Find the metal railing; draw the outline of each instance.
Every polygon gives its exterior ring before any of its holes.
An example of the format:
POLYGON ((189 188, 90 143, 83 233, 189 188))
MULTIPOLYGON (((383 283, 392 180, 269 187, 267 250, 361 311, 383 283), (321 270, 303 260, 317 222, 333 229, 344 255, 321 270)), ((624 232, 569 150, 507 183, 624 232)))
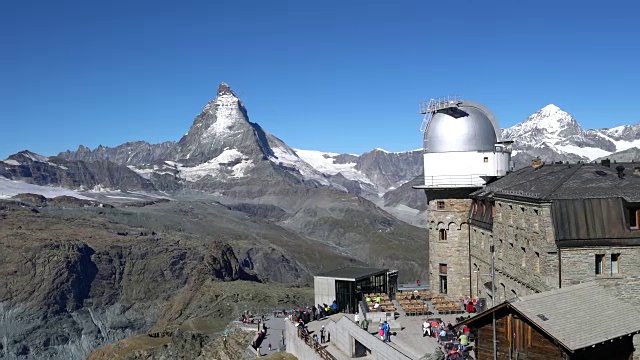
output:
POLYGON ((434 99, 427 100, 420 102, 419 107, 421 114, 432 113, 439 110, 447 108, 452 107, 458 106, 462 100, 462 96, 455 94, 451 94, 453 95, 448 95, 439 97, 434 99))
POLYGON ((438 98, 428 100, 420 102, 419 107, 419 112, 425 115, 423 119, 422 123, 420 127, 420 131, 423 132, 428 128, 428 125, 434 113, 439 110, 451 107, 455 107, 459 105, 462 101, 462 97, 459 95, 448 95, 446 96, 442 96, 438 98))
POLYGON ((321 359, 326 360, 337 360, 337 358, 332 355, 323 345, 318 342, 314 341, 312 337, 309 334, 309 333, 299 329, 299 334, 301 339, 303 339, 306 344, 310 347, 315 350, 315 352, 319 355, 321 359))
POLYGON ((480 177, 486 174, 470 174, 468 175, 450 175, 428 176, 424 176, 424 185, 436 187, 441 186, 455 186, 460 187, 465 186, 480 187, 484 185, 485 181, 480 177))

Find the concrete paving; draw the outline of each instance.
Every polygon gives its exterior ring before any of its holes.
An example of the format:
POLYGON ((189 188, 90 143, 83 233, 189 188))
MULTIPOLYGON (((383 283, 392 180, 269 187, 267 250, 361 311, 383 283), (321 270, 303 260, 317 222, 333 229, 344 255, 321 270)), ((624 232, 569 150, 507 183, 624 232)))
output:
MULTIPOLYGON (((395 335, 391 335, 391 342, 387 344, 412 359, 417 360, 426 355, 430 355, 440 346, 435 337, 423 337, 422 330, 422 324, 425 319, 429 319, 438 318, 443 320, 445 324, 449 323, 456 324, 455 317, 466 316, 470 315, 464 312, 464 314, 417 316, 407 316, 401 308, 396 305, 398 315, 397 320, 401 326, 401 331, 395 331, 395 335)), ((261 354, 268 354, 275 351, 279 351, 279 347, 274 344, 282 344, 282 329, 284 329, 284 318, 269 319, 267 322, 268 331, 267 336, 262 344, 261 349, 261 354), (272 343, 272 352, 268 351, 268 344, 272 343)), ((346 316, 353 321, 353 314, 336 314, 318 321, 312 321, 306 325, 311 333, 320 336, 320 328, 331 320, 338 322, 341 317, 346 316)), ((339 360, 349 359, 349 356, 337 348, 331 341, 325 344, 329 352, 339 360)), ((377 335, 379 323, 371 323, 367 330, 372 336, 374 341, 381 341, 377 335)), ((369 358, 369 356, 362 358, 365 359, 369 358)))
POLYGON ((422 328, 422 324, 425 319, 429 319, 439 318, 446 324, 451 323, 456 325, 456 317, 464 316, 468 316, 469 313, 445 315, 431 315, 427 316, 423 315, 419 316, 407 316, 398 305, 398 312, 400 316, 398 319, 404 329, 396 334, 398 335, 392 337, 391 340, 403 345, 405 347, 410 350, 412 354, 419 355, 419 357, 432 354, 441 345, 439 345, 435 337, 423 337, 422 328))
MULTIPOLYGON (((306 325, 311 334, 317 334, 320 338, 320 329, 327 324, 330 320, 337 321, 346 314, 335 314, 317 321, 312 321, 306 325)), ((339 360, 346 360, 351 358, 339 349, 330 341, 324 344, 327 348, 328 352, 339 360)), ((361 359, 367 359, 370 357, 364 357, 361 359)), ((346 315, 353 317, 353 315, 346 315)))
POLYGON ((263 355, 271 354, 271 353, 280 351, 280 348, 283 347, 283 340, 284 326, 285 317, 271 317, 266 319, 267 332, 265 338, 261 344, 260 349, 260 353, 263 355), (269 349, 269 344, 273 345, 270 351, 269 349))

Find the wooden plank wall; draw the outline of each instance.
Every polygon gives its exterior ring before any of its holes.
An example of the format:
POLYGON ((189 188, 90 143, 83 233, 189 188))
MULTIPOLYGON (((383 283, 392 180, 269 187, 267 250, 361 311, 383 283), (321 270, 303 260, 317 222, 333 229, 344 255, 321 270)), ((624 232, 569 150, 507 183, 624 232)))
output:
MULTIPOLYGON (((498 359, 503 360, 594 360, 600 359, 605 360, 629 360, 633 358, 634 349, 631 336, 626 336, 601 344, 565 354, 563 348, 532 327, 512 314, 510 314, 496 321, 496 332, 498 355, 498 359), (511 357, 508 355, 511 350, 511 357)), ((492 324, 490 323, 478 329, 478 337, 475 344, 477 360, 493 360, 493 349, 492 324)))
MULTIPOLYGON (((562 359, 563 350, 555 345, 541 334, 537 332, 527 324, 509 315, 496 321, 496 336, 498 344, 498 359, 509 359, 509 352, 512 351, 511 355, 511 359, 525 360, 535 360, 539 359, 544 360, 562 359)), ((478 360, 493 360, 492 325, 489 324, 478 329, 478 339, 476 345, 476 354, 478 360)))

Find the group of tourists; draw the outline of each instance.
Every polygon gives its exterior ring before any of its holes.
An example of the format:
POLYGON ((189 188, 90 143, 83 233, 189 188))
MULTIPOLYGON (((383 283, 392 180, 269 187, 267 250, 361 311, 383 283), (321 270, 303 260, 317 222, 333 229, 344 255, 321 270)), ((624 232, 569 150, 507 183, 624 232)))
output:
MULTIPOLYGON (((339 312, 339 308, 337 302, 335 299, 331 305, 323 304, 321 305, 303 308, 297 308, 288 315, 288 319, 297 324, 300 320, 305 324, 310 322, 319 320, 325 317, 339 312)), ((285 314, 287 313, 283 311, 285 314)))
POLYGON ((382 299, 380 295, 376 295, 378 296, 372 298, 370 295, 367 295, 365 299, 367 303, 367 304, 371 304, 373 301, 373 308, 369 310, 377 312, 379 311, 383 311, 383 310, 381 306, 382 299))
POLYGON ((476 311, 475 305, 477 300, 475 299, 464 298, 463 300, 464 310, 468 313, 475 313, 476 311))
POLYGON ((459 330, 450 323, 446 324, 442 321, 437 319, 429 320, 425 319, 422 325, 423 337, 427 336, 436 338, 439 344, 442 345, 446 353, 447 360, 463 359, 469 345, 469 339, 470 329, 466 325, 463 329, 459 330))

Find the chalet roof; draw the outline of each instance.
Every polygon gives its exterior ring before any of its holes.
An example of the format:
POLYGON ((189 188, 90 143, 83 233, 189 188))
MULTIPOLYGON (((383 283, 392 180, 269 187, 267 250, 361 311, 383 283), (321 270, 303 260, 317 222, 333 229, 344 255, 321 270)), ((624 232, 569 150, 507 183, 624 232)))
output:
POLYGON ((512 172, 472 194, 474 196, 512 197, 532 199, 540 201, 546 201, 566 199, 606 198, 619 197, 631 202, 640 202, 640 163, 612 163, 609 167, 594 163, 582 163, 578 164, 545 164, 537 169, 530 166, 512 172), (624 166, 624 178, 620 179, 617 174, 616 166, 624 166))
POLYGON ((477 326, 492 319, 488 316, 493 312, 507 308, 516 312, 526 319, 533 326, 554 339, 569 351, 573 351, 631 334, 640 333, 640 313, 632 306, 616 299, 609 290, 594 282, 590 282, 512 299, 463 322, 457 325, 477 326))
POLYGON ((360 267, 346 267, 344 268, 336 269, 321 274, 315 275, 321 277, 340 278, 357 280, 365 278, 383 273, 387 273, 388 269, 382 268, 360 267))

